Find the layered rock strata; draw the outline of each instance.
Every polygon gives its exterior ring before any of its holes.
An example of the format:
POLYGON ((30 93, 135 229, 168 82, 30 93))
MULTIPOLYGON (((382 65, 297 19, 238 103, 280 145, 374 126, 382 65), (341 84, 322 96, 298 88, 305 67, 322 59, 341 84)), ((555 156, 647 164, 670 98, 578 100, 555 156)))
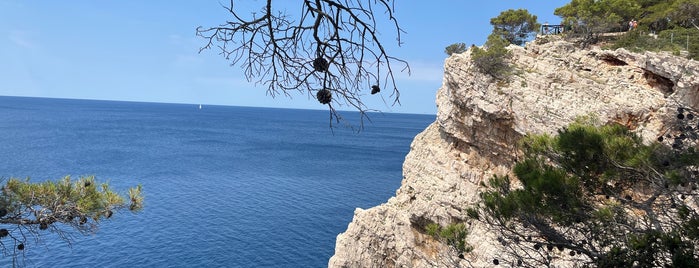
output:
POLYGON ((446 60, 443 83, 437 94, 437 120, 415 138, 403 165, 403 181, 395 196, 383 204, 366 210, 357 208, 347 230, 338 236, 334 255, 329 262, 329 267, 415 267, 492 266, 492 260, 500 256, 502 249, 487 226, 477 223, 470 226, 468 241, 475 249, 460 260, 448 246, 424 234, 424 225, 430 221, 444 225, 466 219, 465 209, 477 201, 481 182, 496 174, 507 174, 517 157, 516 142, 527 133, 553 133, 579 116, 594 115, 603 122, 617 122, 628 126, 648 141, 671 132, 676 107, 699 108, 699 63, 665 53, 634 53, 624 50, 580 49, 573 44, 560 40, 538 40, 523 47, 511 46, 513 73, 508 81, 497 81, 489 76, 476 71, 470 60, 470 51, 453 55, 446 60))

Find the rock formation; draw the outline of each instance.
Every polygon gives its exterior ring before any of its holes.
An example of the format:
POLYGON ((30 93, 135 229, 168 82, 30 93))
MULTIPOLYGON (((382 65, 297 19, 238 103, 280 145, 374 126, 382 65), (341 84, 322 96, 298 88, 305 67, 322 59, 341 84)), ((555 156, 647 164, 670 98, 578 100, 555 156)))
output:
POLYGON ((523 47, 513 46, 507 47, 513 54, 509 64, 515 68, 508 81, 498 81, 475 70, 470 59, 470 51, 453 55, 446 60, 443 84, 437 93, 438 119, 415 138, 403 165, 403 181, 395 196, 382 205, 365 210, 357 208, 346 232, 338 235, 334 255, 329 262, 329 267, 449 267, 470 264, 477 267, 492 266, 493 259, 500 257, 502 250, 488 227, 481 224, 472 224, 467 241, 475 248, 463 260, 458 258, 448 246, 425 234, 422 227, 430 221, 443 225, 467 219, 465 209, 478 200, 479 183, 490 178, 494 174, 507 174, 517 157, 516 142, 527 133, 552 133, 582 115, 595 115, 603 122, 618 122, 628 126, 649 142, 673 129, 674 112, 679 106, 699 109, 699 63, 666 53, 634 53, 624 50, 580 49, 573 44, 562 40, 540 39, 523 47))

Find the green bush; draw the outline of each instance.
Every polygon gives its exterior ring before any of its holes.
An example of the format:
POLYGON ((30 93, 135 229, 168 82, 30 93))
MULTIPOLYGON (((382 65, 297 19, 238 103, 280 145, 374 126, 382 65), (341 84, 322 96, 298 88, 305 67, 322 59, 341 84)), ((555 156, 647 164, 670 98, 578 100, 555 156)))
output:
POLYGON ((467 49, 466 50, 466 45, 463 43, 455 43, 450 45, 445 48, 445 53, 450 56, 453 54, 457 54, 465 52, 467 49))
POLYGON ((430 223, 425 228, 428 235, 432 236, 437 239, 443 242, 452 247, 460 254, 467 253, 472 251, 473 247, 466 242, 466 238, 468 234, 468 231, 466 225, 462 223, 454 223, 443 227, 438 224, 434 223, 430 223))
POLYGON ((500 15, 491 19, 490 23, 499 34, 510 43, 517 45, 522 45, 536 33, 541 25, 537 21, 537 16, 531 14, 525 9, 510 9, 500 13, 500 15))
MULTIPOLYGON (((660 143, 644 144, 642 139, 622 125, 599 125, 589 118, 580 120, 558 131, 557 136, 539 135, 526 136, 521 142, 522 156, 512 170, 521 186, 514 187, 508 176, 496 176, 489 181, 488 189, 481 194, 480 218, 499 231, 499 237, 518 244, 517 248, 509 248, 510 255, 529 263, 550 264, 551 259, 531 253, 546 248, 550 251, 554 248, 571 256, 578 255, 579 264, 600 267, 699 267, 699 258, 695 253, 699 248, 699 214, 690 196, 697 196, 699 156, 692 144, 698 140, 695 130, 681 126, 671 149, 663 137, 657 138, 660 143)), ((685 120, 686 125, 696 125, 697 121, 685 120)), ((680 109, 677 114, 685 115, 684 110, 680 109)))
POLYGON ((652 51, 668 51, 676 54, 680 51, 688 51, 688 58, 699 60, 699 30, 691 28, 677 28, 663 31, 657 34, 657 39, 640 31, 631 31, 625 34, 619 39, 611 45, 611 49, 624 48, 634 52, 652 51))
POLYGON ((471 59, 477 69, 483 73, 488 74, 497 79, 502 79, 510 74, 511 69, 507 61, 510 56, 511 58, 511 52, 506 49, 506 47, 510 43, 501 36, 497 31, 495 31, 489 35, 485 45, 485 49, 474 47, 471 55, 471 59))

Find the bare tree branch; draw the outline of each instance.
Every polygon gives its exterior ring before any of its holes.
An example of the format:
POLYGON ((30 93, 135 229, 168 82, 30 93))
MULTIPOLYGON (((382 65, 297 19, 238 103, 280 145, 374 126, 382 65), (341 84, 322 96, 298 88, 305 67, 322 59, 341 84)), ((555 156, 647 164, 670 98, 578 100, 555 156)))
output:
POLYGON ((247 79, 267 87, 267 93, 273 97, 279 94, 290 96, 292 90, 314 96, 323 104, 328 104, 332 119, 341 120, 332 104, 349 106, 359 111, 363 120, 369 110, 362 100, 366 91, 376 95, 383 88, 391 88, 391 96, 394 105, 399 103, 399 94, 394 73, 394 64, 402 65, 401 71, 411 72, 407 62, 388 54, 377 27, 377 16, 382 14, 393 24, 399 46, 403 31, 394 15, 394 2, 390 0, 303 0, 296 21, 288 12, 273 9, 272 0, 266 0, 259 17, 255 11, 249 16, 245 16, 242 10, 236 9, 233 0, 226 9, 234 19, 215 27, 197 27, 196 34, 207 41, 200 51, 217 48, 222 56, 233 65, 241 65, 247 79))

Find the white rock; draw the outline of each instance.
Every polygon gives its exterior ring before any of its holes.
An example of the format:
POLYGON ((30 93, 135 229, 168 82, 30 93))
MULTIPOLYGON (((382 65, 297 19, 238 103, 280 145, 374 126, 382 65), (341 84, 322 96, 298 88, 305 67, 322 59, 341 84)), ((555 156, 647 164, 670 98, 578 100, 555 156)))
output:
MULTIPOLYGON (((403 181, 394 198, 379 206, 365 210, 357 209, 353 220, 344 233, 338 235, 334 255, 329 261, 329 267, 449 267, 460 261, 447 246, 420 232, 419 223, 429 221, 444 224, 466 219, 465 209, 478 200, 479 183, 495 174, 504 174, 509 171, 517 156, 516 144, 519 139, 528 133, 553 133, 579 116, 596 114, 602 122, 617 122, 633 128, 647 141, 654 140, 673 119, 677 105, 699 109, 699 64, 695 61, 673 56, 667 53, 651 53, 639 54, 620 49, 613 51, 593 49, 581 50, 566 41, 556 41, 543 44, 530 43, 524 48, 512 46, 514 73, 508 83, 497 82, 487 75, 475 71, 470 60, 470 51, 453 55, 446 60, 443 85, 437 93, 437 120, 415 138, 403 165, 403 181)), ((467 257, 475 267, 488 266, 503 251, 486 226, 473 224, 467 241, 475 248, 467 257)))

